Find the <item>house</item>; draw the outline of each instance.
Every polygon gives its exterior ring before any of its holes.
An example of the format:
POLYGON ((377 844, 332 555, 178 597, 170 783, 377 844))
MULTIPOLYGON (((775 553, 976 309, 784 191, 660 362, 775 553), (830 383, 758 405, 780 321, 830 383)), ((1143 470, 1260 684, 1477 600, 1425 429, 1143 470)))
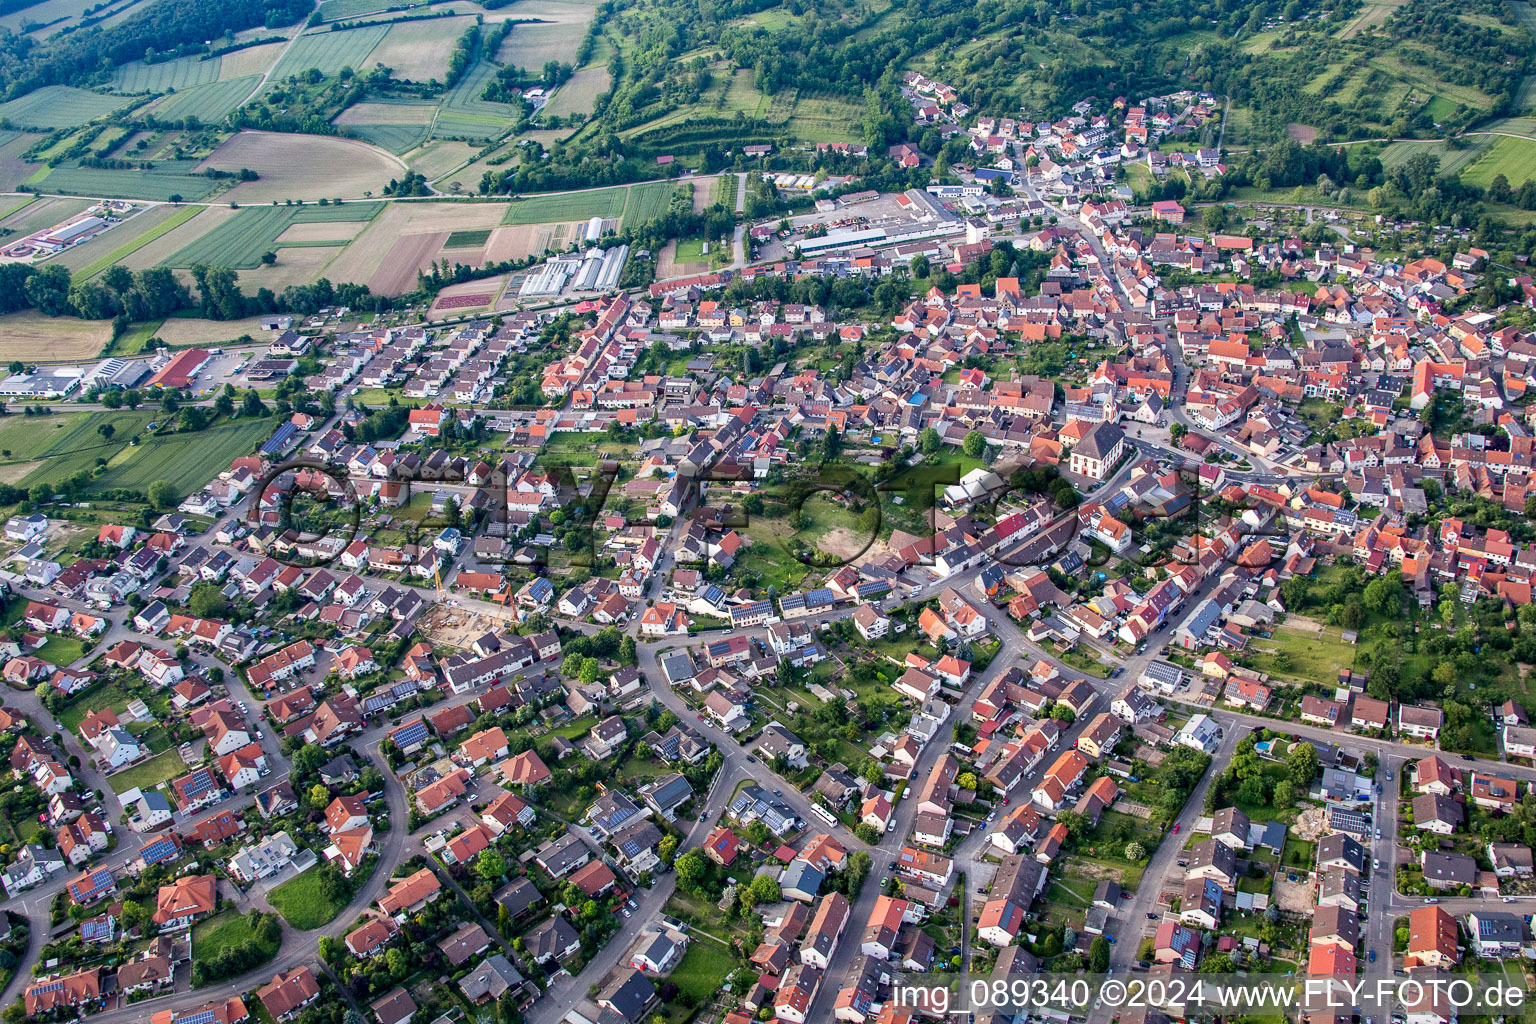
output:
POLYGON ((197 876, 186 876, 159 888, 153 920, 163 931, 181 930, 188 928, 199 918, 212 914, 216 908, 216 876, 208 874, 197 876))
POLYGON ((1489 843, 1487 850, 1487 855, 1494 868, 1495 874, 1501 877, 1531 876, 1533 872, 1533 856, 1530 848, 1521 844, 1505 843, 1489 843))
POLYGON ((597 1004, 617 1014, 630 1024, 639 1024, 657 997, 656 989, 649 979, 640 971, 632 969, 620 969, 598 993, 597 1004))
POLYGON ((1409 913, 1409 936, 1407 948, 1406 966, 1421 966, 1445 969, 1455 965, 1460 958, 1457 926, 1454 917, 1437 906, 1420 906, 1409 913))
POLYGON ((1199 878, 1212 880, 1228 893, 1234 891, 1237 879, 1237 860, 1235 851, 1224 843, 1212 839, 1197 843, 1189 850, 1186 879, 1199 878))
POLYGON ((1481 957, 1492 958, 1516 957, 1522 953, 1526 938, 1526 923, 1521 916, 1511 913, 1479 909, 1468 913, 1466 920, 1473 950, 1481 957))
POLYGON ((523 936, 525 955, 541 965, 545 965, 563 960, 579 951, 581 947, 579 935, 564 918, 558 914, 531 929, 523 936))
POLYGON ((773 721, 765 726, 753 749, 770 761, 774 761, 782 755, 790 767, 796 770, 802 770, 808 765, 807 752, 803 742, 779 722, 773 721))
POLYGON ((1414 763, 1412 767, 1414 790, 1422 794, 1430 794, 1448 797, 1459 787, 1460 781, 1459 776, 1446 761, 1438 756, 1432 756, 1414 763))
POLYGON ((1463 806, 1447 796, 1426 793, 1412 800, 1412 807, 1415 827, 1443 835, 1451 835, 1463 821, 1463 806))
POLYGON ((318 982, 308 966, 301 965, 284 974, 280 972, 274 976, 271 982, 257 990, 256 994, 263 1006, 274 1021, 281 1022, 297 1016, 304 1008, 319 998, 320 992, 318 982))
POLYGON ((1445 889, 1474 885, 1477 877, 1477 866, 1474 858, 1462 854, 1433 852, 1425 851, 1421 856, 1421 867, 1425 883, 1433 888, 1445 889))
POLYGON ((408 992, 403 988, 397 987, 371 1003, 370 1006, 379 1024, 409 1024, 418 1007, 408 992))
POLYGON ((391 884, 386 894, 379 899, 378 906, 385 916, 401 919, 436 900, 441 892, 440 882, 430 868, 422 868, 416 872, 391 884))
POLYGON ((1444 713, 1438 708, 1415 705, 1399 704, 1397 726, 1399 735, 1432 741, 1436 741, 1444 722, 1444 713))
POLYGON ((386 916, 370 917, 366 922, 346 935, 344 943, 351 954, 360 959, 367 959, 381 950, 400 933, 399 927, 391 917, 386 916))

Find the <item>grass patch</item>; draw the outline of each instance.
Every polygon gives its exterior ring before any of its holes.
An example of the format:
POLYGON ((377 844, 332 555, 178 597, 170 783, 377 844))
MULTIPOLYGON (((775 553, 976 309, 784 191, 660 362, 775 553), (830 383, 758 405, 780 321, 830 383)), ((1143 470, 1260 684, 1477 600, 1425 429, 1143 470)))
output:
POLYGON ((108 783, 114 793, 123 793, 132 789, 151 790, 183 773, 186 767, 177 751, 167 750, 108 778, 108 783))
POLYGON ((700 1004, 708 1002, 720 988, 734 968, 734 962, 729 954, 710 941, 694 938, 678 966, 669 977, 683 995, 691 997, 693 1001, 700 1004))
POLYGON ((332 903, 322 895, 319 870, 318 866, 301 874, 269 891, 267 895, 268 900, 290 926, 301 931, 306 931, 321 927, 335 918, 344 907, 345 903, 332 903))
MULTIPOLYGON (((230 909, 194 925, 192 931, 192 955, 194 964, 214 958, 226 951, 255 938, 255 932, 249 917, 230 909)), ((280 947, 279 942, 262 949, 264 955, 263 962, 272 958, 280 947)))
POLYGON ((1511 186, 1518 187, 1526 181, 1536 178, 1536 141, 1520 138, 1498 137, 1482 154, 1478 159, 1461 170, 1461 178, 1465 181, 1485 187, 1491 183, 1497 175, 1503 174, 1511 186))
POLYGON ((67 667, 83 655, 83 643, 75 638, 56 635, 51 635, 41 648, 35 652, 37 657, 61 667, 67 667))

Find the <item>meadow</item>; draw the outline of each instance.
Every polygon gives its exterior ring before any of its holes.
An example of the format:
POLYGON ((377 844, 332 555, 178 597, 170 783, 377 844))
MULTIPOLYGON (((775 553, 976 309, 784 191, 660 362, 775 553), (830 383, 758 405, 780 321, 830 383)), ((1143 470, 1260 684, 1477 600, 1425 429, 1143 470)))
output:
POLYGON ((31 128, 54 129, 78 126, 115 112, 133 103, 131 98, 109 96, 67 86, 53 85, 44 87, 0 105, 0 117, 14 124, 31 128))
POLYGON ((425 141, 429 129, 427 124, 348 124, 345 129, 347 134, 398 155, 404 154, 419 146, 425 141))
POLYGON ((577 72, 560 87, 544 109, 543 114, 550 116, 568 116, 574 114, 586 115, 592 113, 597 99, 611 88, 612 76, 606 67, 589 67, 577 72))
POLYGON ((356 141, 328 136, 249 131, 242 131, 223 142, 196 169, 202 171, 211 168, 228 171, 250 169, 258 175, 257 180, 240 182, 222 198, 243 204, 360 196, 369 192, 382 193, 390 179, 402 176, 406 167, 392 157, 356 141))
POLYGON ((260 265, 262 255, 279 247, 278 238, 294 223, 371 221, 385 205, 376 201, 340 205, 327 205, 246 207, 172 256, 165 263, 175 267, 188 267, 198 264, 216 264, 238 269, 252 269, 260 265))

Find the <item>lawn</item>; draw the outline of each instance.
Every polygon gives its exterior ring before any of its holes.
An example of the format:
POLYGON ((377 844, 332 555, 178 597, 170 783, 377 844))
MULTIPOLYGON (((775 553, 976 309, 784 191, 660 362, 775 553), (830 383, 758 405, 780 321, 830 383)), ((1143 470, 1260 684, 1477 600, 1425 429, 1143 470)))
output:
MULTIPOLYGON (((214 958, 225 951, 254 938, 254 931, 249 917, 230 909, 213 917, 195 924, 191 933, 193 962, 214 958)), ((280 943, 264 951, 264 961, 275 955, 280 943)))
POLYGON ((83 653, 83 644, 80 640, 70 637, 51 635, 43 645, 35 653, 37 657, 61 667, 67 667, 80 658, 83 653))
POLYGON ((734 968, 734 962, 729 954, 708 940, 694 937, 680 963, 669 977, 683 995, 691 996, 696 1003, 706 1003, 715 995, 734 968))
POLYGON ((553 223, 587 220, 595 216, 611 219, 622 218, 623 226, 627 228, 642 224, 665 213, 674 190, 672 182, 661 181, 559 194, 534 196, 514 201, 508 208, 503 218, 503 224, 514 225, 553 223))
POLYGON ((167 750, 159 754, 109 777, 108 782, 114 793, 123 793, 132 789, 151 790, 163 783, 184 773, 187 768, 176 750, 167 750))
POLYGON ((1250 646, 1247 659, 1253 667, 1284 680, 1332 685, 1336 683, 1340 669, 1354 667, 1356 647, 1342 640, 1338 627, 1326 627, 1319 632, 1283 625, 1275 628, 1271 639, 1255 638, 1250 646))
POLYGON ((70 732, 75 732, 85 717, 91 712, 110 708, 119 712, 125 709, 130 699, 129 695, 115 683, 109 683, 91 688, 83 695, 69 703, 58 717, 59 722, 70 732))
POLYGON ((332 921, 344 907, 345 903, 333 903, 325 899, 321 892, 319 868, 314 868, 305 872, 269 891, 267 895, 268 900, 290 926, 303 932, 320 927, 332 921))

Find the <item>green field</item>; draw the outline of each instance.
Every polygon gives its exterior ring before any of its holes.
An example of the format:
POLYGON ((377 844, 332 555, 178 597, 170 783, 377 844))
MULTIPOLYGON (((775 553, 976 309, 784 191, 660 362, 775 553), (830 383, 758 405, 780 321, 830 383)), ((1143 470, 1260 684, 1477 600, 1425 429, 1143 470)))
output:
POLYGON ((271 80, 277 80, 314 68, 328 76, 335 76, 346 66, 360 71, 366 68, 366 58, 383 39, 389 30, 389 25, 379 24, 340 31, 321 31, 305 33, 292 45, 274 69, 271 80))
POLYGON ((277 239, 291 224, 301 222, 351 222, 371 220, 384 206, 379 202, 358 202, 339 206, 327 205, 246 207, 202 237, 195 239, 168 259, 165 265, 184 268, 200 264, 216 264, 238 269, 252 269, 260 265, 261 255, 277 247, 277 239))
MULTIPOLYGON (((108 252, 79 267, 72 267, 75 281, 82 281, 103 272, 109 267, 118 263, 134 252, 189 220, 203 209, 194 205, 177 208, 158 207, 138 216, 145 219, 141 225, 138 217, 118 230, 123 231, 127 240, 108 252), (157 211, 168 210, 170 216, 159 216, 157 211), (136 224, 140 229, 134 234, 136 224)), ((117 351, 131 351, 119 345, 113 345, 117 351)))
POLYGON ((187 768, 176 750, 167 750, 108 778, 108 783, 114 793, 122 793, 135 788, 146 791, 156 788, 162 783, 184 774, 187 768))
POLYGON ((444 248, 472 248, 485 245, 491 234, 491 229, 472 229, 455 231, 450 234, 444 244, 444 248))
POLYGON ((154 337, 163 321, 153 320, 132 325, 110 343, 102 355, 133 355, 141 353, 149 340, 154 337))
POLYGON ((334 904, 326 900, 321 893, 319 868, 315 867, 270 890, 267 895, 268 900, 290 926, 301 931, 309 931, 329 923, 344 908, 345 904, 334 904))
POLYGON ((0 418, 0 459, 8 461, 30 461, 38 459, 59 459, 91 464, 97 456, 110 457, 119 451, 158 414, 146 410, 136 411, 121 410, 113 412, 73 413, 43 417, 25 417, 14 414, 0 418), (110 422, 116 430, 111 441, 105 441, 97 427, 110 422))
POLYGON ((33 176, 28 182, 44 191, 72 195, 84 195, 108 198, 129 198, 168 201, 177 196, 186 201, 200 201, 222 187, 223 183, 208 177, 170 171, 130 169, 120 170, 62 165, 33 176))
POLYGON ((97 480, 95 485, 102 490, 122 488, 143 492, 156 480, 170 480, 179 495, 184 496, 198 489, 228 468, 234 458, 249 454, 270 435, 276 424, 270 418, 229 423, 191 434, 174 434, 144 442, 114 461, 97 480))
POLYGON ((20 126, 49 129, 75 127, 109 114, 133 103, 130 98, 109 96, 67 86, 51 85, 34 91, 16 99, 0 104, 0 117, 20 126))
POLYGON ((120 66, 114 75, 113 86, 118 91, 129 93, 161 93, 214 82, 219 78, 221 59, 216 57, 206 60, 193 56, 151 64, 136 61, 120 66))
MULTIPOLYGON (((403 6, 402 0, 323 0, 319 7, 319 17, 324 22, 351 20, 360 16, 388 10, 393 7, 403 6)), ((415 6, 428 6, 428 4, 418 4, 415 6)))
POLYGON ((1440 158, 1439 172, 1443 176, 1452 176, 1477 159, 1489 145, 1489 138, 1470 138, 1462 148, 1452 149, 1440 140, 1421 140, 1393 143, 1381 151, 1379 158, 1383 166, 1390 170, 1405 163, 1411 156, 1421 152, 1430 153, 1440 158))
POLYGON ((1501 136, 1497 138, 1477 160, 1464 168, 1461 173, 1462 180, 1485 187, 1499 174, 1503 174, 1511 186, 1518 187, 1526 181, 1536 177, 1536 142, 1528 139, 1501 136))
POLYGON ((261 77, 252 75, 194 86, 163 97, 152 105, 151 110, 158 117, 169 120, 180 120, 191 117, 205 124, 218 122, 234 110, 252 91, 261 77))
POLYGON ((649 182, 626 187, 618 186, 580 192, 528 197, 512 202, 503 218, 503 223, 511 225, 532 224, 585 220, 595 216, 607 218, 622 218, 624 227, 631 227, 665 213, 675 187, 671 182, 649 182))
POLYGON ((459 82, 444 98, 432 132, 435 137, 459 137, 474 140, 485 140, 499 135, 509 128, 519 113, 519 109, 509 104, 485 100, 480 97, 487 84, 496 74, 497 66, 484 59, 479 59, 463 76, 459 82))

